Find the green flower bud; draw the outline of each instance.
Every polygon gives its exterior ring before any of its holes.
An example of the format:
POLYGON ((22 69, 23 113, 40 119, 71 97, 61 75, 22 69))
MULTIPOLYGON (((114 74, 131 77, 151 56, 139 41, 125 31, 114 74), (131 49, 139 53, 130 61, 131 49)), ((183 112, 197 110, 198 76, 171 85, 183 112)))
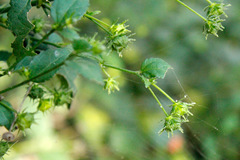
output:
POLYGON ((16 122, 16 123, 19 129, 23 131, 26 129, 31 127, 31 126, 34 122, 35 121, 34 116, 35 113, 32 113, 25 112, 18 114, 18 116, 16 122))
POLYGON ((30 98, 35 99, 42 98, 44 94, 44 90, 37 85, 34 85, 31 90, 29 94, 28 95, 30 98))
POLYGON ((34 27, 33 31, 36 33, 38 33, 42 31, 45 24, 45 21, 41 18, 35 18, 37 19, 33 19, 32 22, 35 27, 34 27))
POLYGON ((51 99, 41 99, 38 106, 38 110, 44 112, 48 110, 52 107, 53 107, 53 100, 51 99))
POLYGON ((62 91, 58 92, 60 91, 55 91, 54 94, 54 103, 56 106, 60 106, 66 104, 70 104, 72 100, 72 92, 70 91, 62 91))
POLYGON ((160 135, 163 131, 167 131, 168 133, 168 137, 169 135, 170 132, 173 136, 173 131, 178 130, 182 132, 183 134, 183 128, 182 130, 181 125, 182 121, 180 117, 175 117, 172 115, 171 115, 167 117, 166 116, 164 126, 159 132, 160 135))
POLYGON ((104 89, 108 90, 108 94, 112 94, 110 93, 115 91, 115 90, 119 91, 120 90, 118 86, 119 84, 120 83, 115 80, 114 79, 114 78, 109 77, 109 78, 104 80, 105 83, 104 88, 104 89))

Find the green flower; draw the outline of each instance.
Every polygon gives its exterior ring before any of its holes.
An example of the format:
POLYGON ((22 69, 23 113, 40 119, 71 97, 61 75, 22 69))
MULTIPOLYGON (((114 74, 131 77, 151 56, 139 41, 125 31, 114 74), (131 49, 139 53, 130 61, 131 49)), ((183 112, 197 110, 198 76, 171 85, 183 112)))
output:
POLYGON ((181 128, 181 124, 182 122, 181 117, 178 116, 176 117, 172 115, 169 115, 169 116, 165 118, 165 120, 164 127, 159 131, 159 135, 160 134, 164 131, 168 132, 168 137, 170 132, 173 136, 173 131, 178 130, 182 132, 183 134, 183 129, 181 128))
POLYGON ((193 114, 188 110, 191 109, 194 104, 195 106, 195 103, 188 103, 180 101, 177 102, 173 104, 172 105, 171 115, 173 115, 175 117, 179 117, 184 119, 184 122, 188 122, 188 121, 185 116, 185 115, 189 116, 189 115, 193 116, 193 114))
POLYGON ((128 35, 131 31, 126 28, 129 27, 125 25, 126 21, 125 21, 119 24, 114 24, 109 28, 110 30, 111 35, 108 38, 108 47, 109 47, 111 51, 115 51, 120 55, 118 56, 122 57, 122 51, 127 47, 130 42, 134 41, 135 40, 130 38, 133 34, 128 35))
POLYGON ((115 80, 114 79, 114 78, 109 77, 109 78, 104 80, 105 83, 104 88, 104 89, 108 90, 108 94, 112 94, 110 93, 115 91, 115 90, 119 91, 120 90, 118 86, 119 84, 120 83, 115 80))
POLYGON ((226 8, 232 5, 228 4, 220 3, 212 3, 210 0, 209 3, 209 7, 208 5, 205 9, 207 17, 207 20, 204 26, 204 30, 203 32, 206 36, 206 40, 208 36, 208 34, 212 34, 218 37, 218 31, 223 31, 224 28, 222 24, 221 23, 226 20, 221 18, 222 14, 223 15, 227 18, 228 17, 224 10, 228 9, 226 8))

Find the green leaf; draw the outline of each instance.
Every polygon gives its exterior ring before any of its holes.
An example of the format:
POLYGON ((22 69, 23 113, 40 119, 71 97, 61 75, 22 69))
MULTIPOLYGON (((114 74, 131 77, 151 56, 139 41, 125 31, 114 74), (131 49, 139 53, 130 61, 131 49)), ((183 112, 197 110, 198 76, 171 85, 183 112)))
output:
POLYGON ((71 41, 78 39, 80 39, 80 37, 75 28, 67 28, 69 27, 65 28, 62 30, 58 32, 65 38, 71 41))
POLYGON ((5 51, 0 51, 0 61, 5 61, 5 63, 8 59, 12 54, 12 53, 5 51))
POLYGON ((9 130, 15 118, 13 110, 14 110, 12 106, 6 101, 2 100, 0 103, 0 126, 4 126, 5 127, 9 130))
POLYGON ((28 56, 27 56, 21 60, 15 67, 14 71, 16 71, 21 70, 24 66, 26 68, 27 66, 28 68, 30 64, 34 57, 28 56))
MULTIPOLYGON (((28 69, 30 73, 28 78, 32 78, 46 71, 50 70, 60 64, 66 60, 72 51, 72 49, 69 45, 68 47, 55 49, 49 49, 45 51, 42 51, 40 54, 33 57, 28 56, 26 57, 16 65, 15 70, 15 71, 18 70, 22 69, 24 67, 28 69)), ((59 68, 56 69, 34 80, 34 82, 42 82, 48 80, 53 77, 53 75, 57 72, 59 68)))
POLYGON ((83 15, 84 15, 88 8, 89 4, 89 0, 54 0, 54 1, 51 8, 51 15, 56 24, 62 25, 68 22, 65 21, 72 19, 70 20, 75 21, 79 20, 83 15))
MULTIPOLYGON (((40 54, 34 57, 30 64, 28 70, 29 68, 30 73, 29 78, 32 78, 48 70, 50 70, 53 68, 66 60, 72 51, 72 48, 70 47, 64 47, 66 48, 50 49, 49 49, 40 53, 40 54)), ((48 80, 53 77, 53 75, 57 72, 59 68, 58 68, 54 70, 41 77, 34 80, 34 82, 42 82, 48 80)))
POLYGON ((17 60, 21 60, 24 56, 31 54, 23 47, 23 41, 24 39, 33 28, 34 27, 29 21, 27 17, 27 14, 28 12, 31 8, 31 0, 11 0, 10 2, 11 8, 8 13, 8 21, 7 21, 9 28, 13 33, 16 37, 15 41, 12 43, 13 53, 17 58, 17 60))
POLYGON ((58 74, 63 75, 61 76, 65 77, 69 84, 69 87, 72 87, 74 90, 75 84, 74 86, 74 81, 78 74, 79 74, 88 79, 96 82, 102 85, 103 84, 103 80, 101 72, 98 62, 91 59, 83 57, 78 57, 71 60, 66 61, 64 66, 62 66, 60 70, 59 69, 58 74))
POLYGON ((142 63, 141 68, 142 75, 147 78, 162 78, 162 79, 164 78, 167 71, 167 70, 171 68, 171 67, 168 63, 163 60, 159 58, 151 58, 147 59, 142 63))

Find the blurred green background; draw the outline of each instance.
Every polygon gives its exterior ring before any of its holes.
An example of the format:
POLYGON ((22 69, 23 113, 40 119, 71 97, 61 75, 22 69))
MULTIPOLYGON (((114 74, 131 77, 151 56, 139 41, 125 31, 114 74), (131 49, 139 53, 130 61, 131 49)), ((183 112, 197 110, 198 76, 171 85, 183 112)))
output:
MULTIPOLYGON (((27 136, 23 138, 13 147, 5 158, 7 160, 106 160, 189 160, 197 159, 218 160, 236 160, 240 159, 240 66, 240 0, 224 1, 232 4, 227 13, 230 17, 222 24, 227 28, 219 34, 219 39, 210 35, 207 41, 202 33, 203 23, 201 19, 173 0, 91 0, 90 10, 101 10, 102 14, 96 16, 109 24, 117 19, 121 22, 127 19, 131 29, 135 34, 136 42, 132 43, 123 55, 123 60, 115 56, 111 57, 116 65, 135 70, 139 69, 143 60, 150 57, 159 57, 168 62, 174 69, 168 72, 165 79, 158 82, 159 86, 176 99, 182 99, 186 93, 191 100, 197 103, 192 109, 193 117, 189 117, 190 122, 183 125, 184 133, 175 132, 173 137, 168 138, 165 132, 161 135, 157 133, 163 125, 164 115, 154 99, 138 78, 133 76, 110 70, 111 75, 119 76, 120 91, 110 95, 98 85, 79 77, 76 82, 79 89, 69 112, 65 107, 57 108, 49 113, 39 114, 35 125, 27 132, 27 136)), ((85 19, 77 24, 81 36, 87 35, 92 36, 99 30, 98 38, 105 37, 104 33, 91 22, 85 19)), ((0 27, 0 50, 11 50, 10 45, 14 38, 9 31, 0 27)), ((4 95, 15 107, 19 105, 25 90, 25 86, 4 95)), ((203 0, 185 0, 185 2, 204 15, 203 9, 208 4, 203 0)), ((0 89, 22 80, 19 75, 1 78, 0 89)), ((160 94, 158 96, 166 107, 170 102, 160 94)), ((34 111, 33 103, 29 101, 24 104, 34 111)), ((30 18, 41 16, 38 12, 33 12, 30 18)), ((1 0, 1 3, 8 2, 1 0)))

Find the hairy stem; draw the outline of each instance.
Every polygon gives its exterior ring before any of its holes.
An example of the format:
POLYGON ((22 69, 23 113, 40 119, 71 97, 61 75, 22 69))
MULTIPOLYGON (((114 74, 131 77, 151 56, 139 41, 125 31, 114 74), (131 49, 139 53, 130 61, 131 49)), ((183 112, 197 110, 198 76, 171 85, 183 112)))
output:
POLYGON ((205 18, 200 14, 190 7, 181 1, 179 0, 176 1, 179 3, 194 13, 206 22, 207 22, 207 19, 205 18))
POLYGON ((171 102, 176 103, 168 94, 155 84, 151 84, 157 89, 168 98, 171 102))
POLYGON ((168 117, 169 116, 166 111, 163 107, 159 100, 155 94, 150 87, 148 87, 149 91, 150 91, 157 102, 162 110, 163 110, 164 114, 168 117))

